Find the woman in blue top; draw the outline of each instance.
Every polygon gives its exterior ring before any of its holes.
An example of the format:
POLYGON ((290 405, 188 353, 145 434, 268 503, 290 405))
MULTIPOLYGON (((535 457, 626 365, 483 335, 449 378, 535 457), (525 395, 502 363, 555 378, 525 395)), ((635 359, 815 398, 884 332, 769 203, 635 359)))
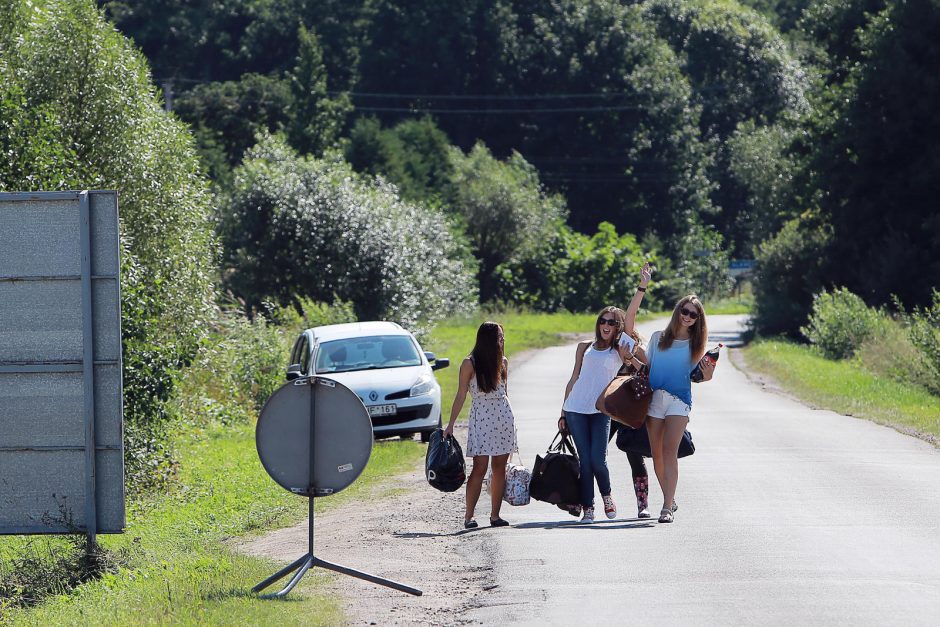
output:
POLYGON ((700 361, 705 380, 711 380, 715 365, 711 360, 703 360, 708 333, 704 308, 696 295, 687 295, 677 302, 667 329, 653 334, 648 344, 647 355, 650 367, 649 379, 653 394, 646 423, 650 441, 655 471, 663 492, 664 500, 659 519, 660 523, 673 523, 675 508, 674 500, 678 479, 678 447, 689 420, 692 403, 690 373, 700 361))

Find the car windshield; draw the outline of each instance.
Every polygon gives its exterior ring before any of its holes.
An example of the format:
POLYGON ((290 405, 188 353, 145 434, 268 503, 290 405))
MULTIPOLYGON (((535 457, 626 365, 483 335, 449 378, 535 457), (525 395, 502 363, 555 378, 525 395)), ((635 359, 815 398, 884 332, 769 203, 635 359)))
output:
POLYGON ((421 358, 415 345, 409 337, 398 335, 383 335, 336 340, 320 344, 316 359, 316 374, 362 370, 417 366, 421 364, 421 358))

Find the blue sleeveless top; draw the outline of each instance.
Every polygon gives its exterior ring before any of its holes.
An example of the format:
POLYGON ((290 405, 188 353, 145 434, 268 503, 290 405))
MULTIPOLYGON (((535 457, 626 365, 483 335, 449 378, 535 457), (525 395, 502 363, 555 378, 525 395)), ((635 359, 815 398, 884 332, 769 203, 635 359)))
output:
POLYGON ((659 349, 658 345, 662 332, 655 332, 649 340, 647 353, 650 364, 649 386, 654 390, 662 389, 677 397, 691 407, 691 386, 690 375, 695 366, 690 349, 689 340, 674 340, 670 348, 663 350, 659 349))

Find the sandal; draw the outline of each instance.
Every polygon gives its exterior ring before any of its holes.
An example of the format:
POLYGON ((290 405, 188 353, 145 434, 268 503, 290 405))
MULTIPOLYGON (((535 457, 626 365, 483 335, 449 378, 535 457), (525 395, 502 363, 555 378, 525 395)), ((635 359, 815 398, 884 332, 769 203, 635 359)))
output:
POLYGON ((661 510, 660 515, 658 521, 660 523, 671 523, 674 521, 673 510, 665 508, 661 510))
POLYGON ((464 528, 467 529, 473 529, 478 527, 478 523, 474 519, 464 520, 464 528))
POLYGON ((498 517, 497 519, 490 519, 490 527, 500 527, 509 526, 510 523, 503 519, 498 517))

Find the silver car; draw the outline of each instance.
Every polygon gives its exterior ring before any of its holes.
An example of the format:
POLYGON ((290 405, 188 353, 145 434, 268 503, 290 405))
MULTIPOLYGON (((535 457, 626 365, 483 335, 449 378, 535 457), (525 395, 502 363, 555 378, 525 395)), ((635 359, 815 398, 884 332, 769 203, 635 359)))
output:
POLYGON ((450 366, 447 358, 436 358, 433 353, 423 351, 413 335, 396 323, 375 321, 321 326, 305 330, 294 343, 286 378, 292 380, 302 376, 321 375, 338 381, 356 393, 369 411, 376 437, 421 435, 422 442, 427 442, 432 432, 441 426, 441 390, 432 371, 450 366))

